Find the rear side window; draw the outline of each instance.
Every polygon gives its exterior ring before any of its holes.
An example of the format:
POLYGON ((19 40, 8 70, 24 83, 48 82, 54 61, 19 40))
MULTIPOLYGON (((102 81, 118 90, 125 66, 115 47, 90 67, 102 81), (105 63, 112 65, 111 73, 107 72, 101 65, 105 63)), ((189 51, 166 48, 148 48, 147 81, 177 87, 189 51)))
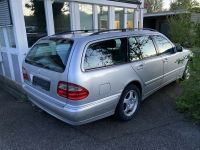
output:
POLYGON ((66 39, 51 38, 49 39, 43 39, 36 43, 29 52, 25 60, 25 62, 39 67, 48 69, 53 71, 60 72, 64 72, 68 59, 69 54, 72 46, 73 45, 73 41, 66 39))
POLYGON ((130 61, 134 61, 149 57, 154 56, 157 54, 156 51, 154 44, 152 40, 149 36, 138 36, 136 37, 130 37, 129 40, 129 53, 130 61))
POLYGON ((171 53, 172 52, 174 47, 173 46, 167 39, 162 36, 158 35, 154 36, 153 35, 156 44, 158 48, 160 54, 171 53))
POLYGON ((87 48, 84 60, 84 68, 85 70, 92 69, 109 66, 119 64, 125 63, 126 61, 127 55, 127 40, 126 38, 122 38, 120 39, 113 39, 100 42, 99 42, 92 44, 87 48))

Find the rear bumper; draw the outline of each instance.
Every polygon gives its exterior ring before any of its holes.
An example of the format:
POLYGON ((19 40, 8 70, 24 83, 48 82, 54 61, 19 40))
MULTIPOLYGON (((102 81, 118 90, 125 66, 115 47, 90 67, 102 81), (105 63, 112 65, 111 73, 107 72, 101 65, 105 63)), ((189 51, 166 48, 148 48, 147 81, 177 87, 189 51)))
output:
POLYGON ((114 114, 116 106, 118 102, 120 95, 121 94, 114 95, 97 101, 82 105, 75 106, 60 102, 57 100, 33 88, 30 85, 24 84, 23 87, 27 94, 30 101, 34 103, 34 104, 53 116, 69 124, 74 125, 79 125, 91 122, 114 114))

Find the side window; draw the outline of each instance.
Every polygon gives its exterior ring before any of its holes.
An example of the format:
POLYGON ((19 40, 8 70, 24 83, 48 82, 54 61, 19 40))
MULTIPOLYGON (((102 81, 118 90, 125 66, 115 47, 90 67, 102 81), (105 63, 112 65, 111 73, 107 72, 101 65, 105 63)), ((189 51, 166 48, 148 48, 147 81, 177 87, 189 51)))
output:
POLYGON ((147 58, 153 56, 157 55, 156 54, 156 50, 154 44, 152 40, 149 36, 139 36, 137 37, 133 37, 129 38, 129 51, 130 61, 141 60, 139 59, 147 58))
POLYGON ((135 37, 130 37, 129 40, 129 53, 130 61, 135 61, 141 59, 142 59, 142 55, 141 48, 139 45, 139 44, 136 39, 135 37))
POLYGON ((120 64, 126 62, 127 40, 126 38, 121 38, 123 39, 114 39, 100 42, 92 44, 87 48, 84 60, 84 68, 85 70, 92 69, 109 66, 112 65, 120 64))
POLYGON ((160 54, 169 53, 171 53, 172 52, 174 47, 173 46, 167 39, 162 36, 158 35, 154 36, 153 35, 156 44, 158 48, 160 54))
POLYGON ((138 46, 141 52, 142 57, 145 58, 153 56, 157 55, 156 54, 156 50, 154 44, 152 40, 149 36, 139 36, 141 37, 137 37, 138 43, 139 46, 138 46))

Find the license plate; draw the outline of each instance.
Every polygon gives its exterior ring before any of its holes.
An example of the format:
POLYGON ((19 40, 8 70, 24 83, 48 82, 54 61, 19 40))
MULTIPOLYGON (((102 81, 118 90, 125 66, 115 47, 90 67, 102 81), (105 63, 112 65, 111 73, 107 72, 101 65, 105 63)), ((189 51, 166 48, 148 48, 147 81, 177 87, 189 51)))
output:
POLYGON ((48 81, 44 79, 34 76, 33 75, 33 80, 32 84, 36 86, 38 86, 47 91, 51 90, 50 89, 50 81, 48 81))

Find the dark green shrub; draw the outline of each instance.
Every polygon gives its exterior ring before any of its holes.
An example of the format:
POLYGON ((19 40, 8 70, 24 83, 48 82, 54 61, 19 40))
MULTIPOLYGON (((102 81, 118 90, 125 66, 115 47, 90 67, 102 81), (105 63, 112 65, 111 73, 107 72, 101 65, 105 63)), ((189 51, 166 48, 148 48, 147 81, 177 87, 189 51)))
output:
POLYGON ((192 29, 193 29, 194 25, 191 20, 191 14, 189 13, 187 14, 183 14, 172 16, 169 17, 168 20, 170 31, 169 29, 169 34, 170 38, 173 42, 178 43, 185 47, 192 47, 194 44, 194 34, 195 34, 192 29))
POLYGON ((181 84, 183 90, 182 94, 178 99, 176 103, 177 103, 177 106, 178 110, 185 113, 192 118, 197 121, 200 122, 200 48, 198 49, 196 48, 194 52, 194 54, 193 61, 189 63, 190 73, 190 79, 188 80, 183 81, 181 84))

